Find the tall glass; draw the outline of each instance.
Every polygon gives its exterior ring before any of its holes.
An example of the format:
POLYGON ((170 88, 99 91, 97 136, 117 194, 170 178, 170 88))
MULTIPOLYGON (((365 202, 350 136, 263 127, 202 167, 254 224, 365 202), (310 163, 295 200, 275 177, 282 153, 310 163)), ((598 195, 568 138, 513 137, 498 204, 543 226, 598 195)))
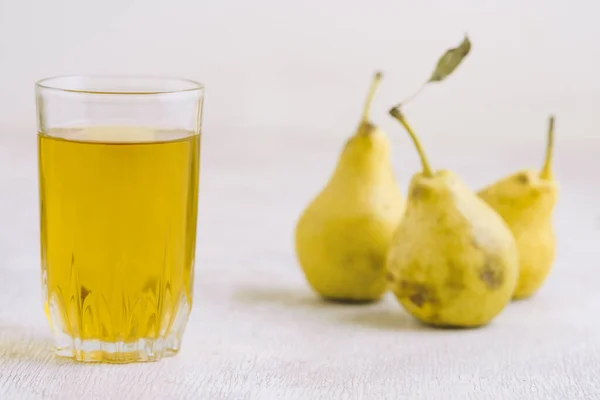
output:
POLYGON ((36 83, 38 134, 42 280, 46 315, 54 333, 57 354, 82 361, 123 362, 152 361, 178 353, 192 305, 203 93, 203 86, 190 80, 146 77, 67 76, 45 79, 36 83))

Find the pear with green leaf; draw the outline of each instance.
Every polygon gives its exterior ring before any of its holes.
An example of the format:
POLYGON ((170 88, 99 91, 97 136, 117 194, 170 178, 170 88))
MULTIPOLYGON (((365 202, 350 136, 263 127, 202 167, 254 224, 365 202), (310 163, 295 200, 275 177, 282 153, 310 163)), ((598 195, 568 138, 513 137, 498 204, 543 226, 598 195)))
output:
MULTIPOLYGON (((434 171, 430 166, 417 136, 407 121, 398 105, 390 110, 390 114, 406 129, 421 159, 422 171, 414 175, 410 184, 405 214, 394 235, 387 258, 390 286, 401 305, 414 317, 425 323, 437 326, 470 327, 485 325, 501 312, 510 301, 518 276, 518 256, 516 243, 507 225, 497 213, 466 186, 456 174, 447 170, 434 171)), ((433 73, 417 94, 430 82, 440 82, 450 75, 460 65, 471 49, 470 40, 466 37, 458 47, 448 50, 439 60, 433 73)))
POLYGON ((374 78, 357 131, 347 141, 334 171, 327 184, 302 213, 296 226, 295 239, 297 258, 308 282, 317 294, 328 300, 343 302, 368 302, 378 300, 386 292, 385 258, 393 233, 403 214, 405 201, 396 183, 390 160, 390 146, 387 136, 369 120, 370 105, 376 89, 381 79, 381 74, 377 73, 374 78))
POLYGON ((558 185, 553 176, 552 169, 552 160, 554 137, 554 117, 550 116, 549 122, 545 160, 541 170, 527 169, 519 171, 481 190, 478 195, 502 216, 510 228, 515 238, 519 250, 520 266, 519 280, 514 293, 514 298, 519 299, 531 296, 540 288, 550 272, 555 256, 556 240, 552 223, 552 216, 558 195, 558 185))

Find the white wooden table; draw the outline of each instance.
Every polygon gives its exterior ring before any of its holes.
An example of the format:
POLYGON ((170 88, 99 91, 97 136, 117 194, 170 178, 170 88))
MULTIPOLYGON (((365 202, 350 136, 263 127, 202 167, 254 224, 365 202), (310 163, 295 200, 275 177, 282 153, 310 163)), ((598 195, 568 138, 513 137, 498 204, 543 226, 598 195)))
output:
MULTIPOLYGON (((342 143, 333 137, 303 137, 301 132, 270 132, 252 131, 208 134, 203 141, 195 303, 180 355, 157 363, 120 365, 81 364, 53 357, 49 331, 42 309, 39 270, 36 152, 34 136, 0 140, 0 399, 429 399, 600 399, 600 210, 598 182, 600 141, 558 142, 557 174, 563 185, 555 220, 559 237, 558 261, 546 285, 534 299, 511 304, 490 326, 475 330, 432 330, 413 321, 389 295, 379 304, 364 306, 342 306, 321 303, 307 287, 296 263, 293 248, 293 228, 297 215, 328 177, 342 143)), ((544 144, 499 145, 482 141, 467 148, 457 142, 434 145, 424 138, 434 165, 457 169, 474 189, 521 166, 539 164, 544 144)), ((408 141, 394 136, 394 162, 402 188, 418 164, 408 141)))

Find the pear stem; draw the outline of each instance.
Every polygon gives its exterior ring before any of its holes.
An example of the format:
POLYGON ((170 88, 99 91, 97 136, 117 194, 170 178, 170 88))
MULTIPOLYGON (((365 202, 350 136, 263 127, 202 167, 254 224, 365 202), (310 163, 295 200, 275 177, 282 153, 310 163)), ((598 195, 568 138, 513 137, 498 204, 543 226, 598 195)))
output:
POLYGON ((378 71, 374 76, 364 105, 362 117, 361 122, 368 122, 369 118, 370 110, 373 98, 381 80, 384 75, 378 71))
POLYGON ((398 107, 394 107, 389 111, 390 115, 400 122, 401 125, 403 126, 410 136, 419 155, 422 165, 423 175, 427 177, 432 177, 433 173, 429 163, 423 149, 417 136, 411 127, 398 107))
POLYGON ((394 108, 399 108, 407 104, 417 97, 426 87, 429 82, 425 82, 414 92, 409 96, 395 106, 394 108))
POLYGON ((548 125, 547 142, 546 153, 543 167, 540 174, 540 179, 549 179, 551 175, 552 162, 554 143, 554 125, 555 119, 552 114, 549 118, 548 125))

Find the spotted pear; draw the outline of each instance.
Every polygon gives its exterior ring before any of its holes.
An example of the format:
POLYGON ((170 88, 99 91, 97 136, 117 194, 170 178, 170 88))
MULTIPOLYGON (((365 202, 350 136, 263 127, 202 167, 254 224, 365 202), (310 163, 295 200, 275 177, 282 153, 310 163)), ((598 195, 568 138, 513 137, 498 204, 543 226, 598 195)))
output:
POLYGON ((510 301, 518 276, 518 256, 516 243, 507 225, 497 213, 466 186, 456 173, 446 170, 432 171, 419 140, 399 108, 392 108, 389 113, 401 123, 411 138, 421 159, 422 171, 412 177, 407 197, 406 211, 394 235, 387 260, 391 288, 400 303, 408 313, 426 324, 443 327, 475 327, 487 324, 502 311, 510 301))

